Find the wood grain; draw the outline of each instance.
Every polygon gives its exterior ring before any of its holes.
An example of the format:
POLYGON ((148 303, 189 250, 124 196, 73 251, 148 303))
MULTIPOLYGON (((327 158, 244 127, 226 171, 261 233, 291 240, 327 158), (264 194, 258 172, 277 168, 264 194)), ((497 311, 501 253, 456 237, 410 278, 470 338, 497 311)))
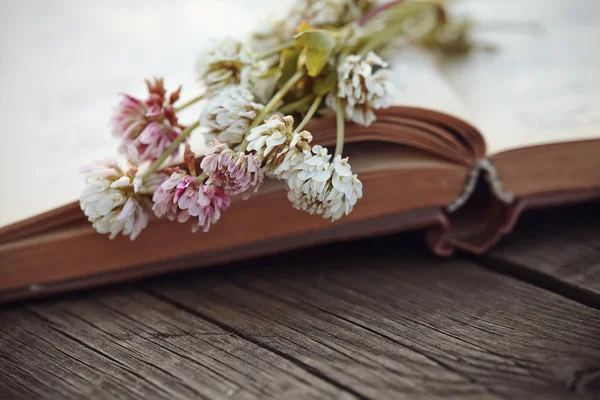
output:
POLYGON ((353 250, 340 246, 309 253, 296 253, 262 262, 263 266, 217 273, 209 279, 191 276, 177 282, 151 284, 146 287, 153 293, 201 318, 217 321, 225 329, 300 361, 303 365, 356 390, 364 397, 391 397, 400 392, 408 397, 453 395, 462 398, 487 396, 491 398, 524 397, 529 393, 544 393, 545 398, 564 398, 576 391, 587 394, 596 391, 600 374, 600 312, 533 286, 488 271, 467 261, 443 261, 417 255, 405 246, 398 246, 398 236, 376 242, 364 242, 353 250), (266 339, 266 332, 276 335, 266 339))
POLYGON ((600 308, 600 204, 596 202, 591 204, 561 208, 550 211, 532 212, 523 216, 513 233, 505 238, 501 243, 479 259, 497 269, 560 293, 595 308, 600 308))
POLYGON ((126 287, 0 308, 0 393, 11 398, 210 398, 335 398, 358 399, 387 398, 528 398, 533 393, 547 398, 594 398, 600 389, 600 311, 466 260, 441 260, 429 255, 421 241, 412 236, 398 236, 303 251, 143 283, 136 287, 126 287))
POLYGON ((243 398, 273 398, 301 393, 308 398, 355 398, 352 395, 298 367, 291 362, 255 344, 221 329, 215 325, 191 315, 138 290, 130 289, 45 304, 35 304, 18 311, 10 310, 1 313, 0 318, 9 323, 0 331, 6 345, 0 351, 3 370, 14 386, 20 384, 35 388, 41 397, 68 396, 119 398, 125 394, 144 397, 177 398, 200 398, 211 399, 232 397, 243 398), (30 369, 28 377, 19 375, 18 367, 30 369), (34 360, 37 356, 40 360, 39 366, 34 360))

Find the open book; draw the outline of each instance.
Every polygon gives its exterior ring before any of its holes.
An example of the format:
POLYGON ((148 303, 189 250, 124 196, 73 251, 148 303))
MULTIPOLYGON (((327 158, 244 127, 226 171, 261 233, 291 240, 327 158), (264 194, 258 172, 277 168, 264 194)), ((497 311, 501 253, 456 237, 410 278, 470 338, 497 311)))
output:
MULTIPOLYGON (((364 197, 349 216, 333 223, 318 216, 309 216, 291 208, 282 184, 270 181, 248 200, 235 202, 227 214, 211 230, 210 234, 192 233, 189 226, 155 219, 135 242, 120 236, 112 240, 95 232, 82 213, 70 190, 58 191, 36 186, 45 197, 34 206, 13 192, 2 191, 0 222, 0 302, 153 275, 183 268, 211 265, 330 242, 416 229, 425 231, 425 239, 436 254, 449 255, 456 249, 482 253, 513 228, 522 210, 600 198, 600 93, 599 56, 592 48, 593 38, 600 38, 600 29, 591 16, 573 28, 552 13, 547 18, 530 31, 489 34, 488 40, 497 44, 498 51, 476 53, 457 59, 442 59, 418 49, 403 50, 390 62, 397 91, 396 105, 377 114, 377 121, 367 128, 349 124, 346 128, 347 155, 364 185, 364 197)), ((332 146, 335 142, 335 120, 326 117, 308 125, 316 143, 332 146)), ((49 181, 73 179, 73 171, 51 174, 52 165, 44 165, 44 172, 53 176, 49 181)), ((11 146, 1 145, 2 159, 12 159, 11 146)), ((11 174, 4 168, 3 181, 11 174)))

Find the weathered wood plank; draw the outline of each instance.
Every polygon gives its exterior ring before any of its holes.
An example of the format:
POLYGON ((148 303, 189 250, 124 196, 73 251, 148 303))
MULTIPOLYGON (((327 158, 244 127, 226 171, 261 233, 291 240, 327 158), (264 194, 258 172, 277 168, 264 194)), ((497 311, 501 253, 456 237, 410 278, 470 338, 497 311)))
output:
POLYGON ((128 395, 165 396, 165 392, 137 376, 135 371, 127 368, 111 359, 73 340, 50 326, 27 310, 22 308, 18 310, 1 311, 0 318, 2 325, 0 332, 0 369, 4 374, 2 381, 21 395, 10 398, 29 398, 33 392, 35 398, 70 397, 118 398, 128 395))
POLYGON ((367 397, 417 396, 434 397, 526 397, 532 393, 544 393, 545 398, 565 398, 576 393, 589 395, 597 389, 600 366, 600 312, 536 287, 490 271, 466 261, 439 260, 419 254, 400 244, 402 236, 360 243, 352 248, 339 246, 290 254, 250 263, 236 270, 218 270, 206 275, 184 275, 183 279, 167 283, 158 282, 147 285, 149 291, 205 319, 216 321, 225 329, 294 359, 367 397))
POLYGON ((594 307, 600 308, 600 202, 591 204, 575 206, 552 210, 547 210, 526 214, 518 224, 514 232, 509 235, 495 248, 479 259, 485 263, 491 262, 493 267, 552 290, 594 307))
POLYGON ((92 397, 97 398, 146 397, 181 398, 448 398, 510 398, 542 395, 547 398, 593 397, 600 389, 600 311, 464 260, 439 260, 418 249, 404 235, 287 254, 228 267, 199 271, 166 280, 153 280, 134 288, 124 288, 0 309, 0 390, 14 398, 92 397))
POLYGON ((13 308, 0 312, 0 369, 4 374, 0 379, 13 392, 20 393, 23 398, 29 397, 23 387, 34 388, 36 397, 52 398, 76 397, 121 398, 126 396, 173 398, 266 398, 291 397, 301 395, 305 398, 356 398, 351 393, 314 375, 282 357, 235 335, 137 290, 118 290, 13 308))

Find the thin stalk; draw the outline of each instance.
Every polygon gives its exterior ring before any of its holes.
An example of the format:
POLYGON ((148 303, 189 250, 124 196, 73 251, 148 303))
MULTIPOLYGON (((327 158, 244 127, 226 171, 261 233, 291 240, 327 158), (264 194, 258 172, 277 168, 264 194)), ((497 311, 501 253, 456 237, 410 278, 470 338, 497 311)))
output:
POLYGON ((342 155, 344 144, 344 111, 342 102, 340 98, 336 98, 336 144, 335 155, 342 155))
POLYGON ((206 93, 203 93, 191 99, 185 103, 175 109, 176 112, 178 112, 196 103, 204 98, 205 94, 206 93))
POLYGON ((199 184, 203 183, 208 177, 207 173, 206 172, 202 172, 202 174, 201 174, 197 177, 196 182, 199 184))
POLYGON ((292 47, 294 45, 294 41, 293 39, 284 42, 280 45, 262 54, 257 57, 257 60, 262 60, 266 58, 268 58, 279 53, 288 48, 292 47))
MULTIPOLYGON (((405 30, 404 25, 402 22, 424 9, 424 7, 431 7, 435 5, 434 3, 420 2, 402 4, 401 14, 394 17, 394 14, 389 15, 391 25, 388 25, 374 34, 371 38, 366 41, 361 48, 359 54, 364 56, 370 51, 372 51, 396 39, 405 30)), ((387 11, 388 13, 396 13, 400 12, 392 7, 404 3, 404 1, 393 1, 381 11, 387 11)))
POLYGON ((292 112, 296 111, 301 108, 310 104, 311 104, 315 97, 312 93, 294 102, 287 104, 283 106, 277 110, 283 114, 289 114, 292 112))
POLYGON ((248 144, 247 137, 251 129, 253 128, 262 122, 267 114, 272 111, 275 107, 283 98, 289 91, 305 74, 301 71, 297 71, 281 88, 272 98, 263 109, 257 116, 253 121, 248 130, 245 136, 241 146, 241 150, 243 153, 246 149, 248 144))
POLYGON ((281 88, 273 97, 267 104, 261 112, 254 120, 251 127, 254 127, 264 120, 265 116, 275 108, 275 107, 283 98, 289 91, 305 74, 301 71, 297 71, 281 88))
POLYGON ((312 118, 313 116, 317 110, 323 98, 323 96, 317 96, 314 100, 309 109, 307 113, 299 124, 294 131, 294 133, 300 132, 312 118))
POLYGON ((403 31, 404 28, 399 24, 397 26, 393 26, 383 30, 377 33, 367 41, 363 45, 358 54, 364 56, 371 51, 375 50, 379 47, 390 41, 397 39, 397 34, 403 31))
POLYGON ((384 11, 401 3, 406 0, 393 0, 383 4, 373 9, 369 12, 360 18, 357 22, 357 26, 363 26, 379 14, 384 11))
POLYGON ((161 166, 164 162, 179 146, 190 134, 191 132, 199 126, 199 121, 196 121, 195 123, 189 126, 182 131, 179 135, 171 144, 160 156, 155 162, 151 164, 147 171, 146 171, 142 177, 142 181, 147 178, 161 166))

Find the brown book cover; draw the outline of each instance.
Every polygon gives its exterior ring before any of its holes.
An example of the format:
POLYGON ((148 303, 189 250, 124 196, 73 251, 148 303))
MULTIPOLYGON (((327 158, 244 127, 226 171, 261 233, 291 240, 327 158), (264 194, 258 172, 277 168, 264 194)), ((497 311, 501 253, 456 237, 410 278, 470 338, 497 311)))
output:
MULTIPOLYGON (((76 203, 0 229, 0 301, 11 301, 146 277, 187 268, 213 265, 322 244, 413 230, 422 230, 427 243, 436 254, 447 257, 457 250, 482 253, 513 229, 521 213, 525 210, 600 199, 600 177, 597 173, 600 145, 598 140, 562 143, 553 147, 541 146, 519 152, 524 159, 518 176, 511 176, 509 168, 504 173, 502 156, 495 156, 495 164, 486 158, 483 138, 475 128, 460 119, 438 112, 414 107, 394 107, 380 114, 376 123, 369 129, 348 125, 348 153, 363 182, 365 195, 350 215, 334 223, 319 216, 310 216, 291 207, 283 187, 279 182, 271 182, 247 200, 235 202, 227 214, 206 234, 193 234, 187 224, 174 224, 165 220, 153 220, 141 236, 133 241, 121 235, 113 240, 95 233, 76 203), (546 156, 553 163, 556 156, 573 158, 553 169, 550 164, 541 169, 553 177, 545 180, 538 168, 546 156), (530 185, 532 172, 541 180, 532 190, 530 185)), ((331 145, 334 140, 332 119, 322 119, 310 126, 318 142, 331 145)), ((509 167, 522 161, 508 151, 509 167)))

